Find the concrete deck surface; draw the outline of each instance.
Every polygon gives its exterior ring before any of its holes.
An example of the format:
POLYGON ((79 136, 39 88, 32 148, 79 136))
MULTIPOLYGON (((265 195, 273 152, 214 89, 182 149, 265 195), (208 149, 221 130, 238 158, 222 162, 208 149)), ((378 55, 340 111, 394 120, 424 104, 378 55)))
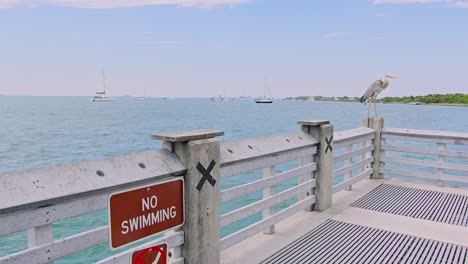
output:
POLYGON ((323 212, 300 212, 277 224, 273 235, 258 234, 221 252, 221 263, 240 263, 244 264, 261 262, 321 224, 330 219, 348 223, 360 225, 403 234, 455 244, 468 248, 468 227, 453 225, 399 215, 352 207, 350 205, 382 184, 389 184, 427 190, 457 194, 468 196, 468 188, 439 187, 429 183, 404 181, 399 179, 390 178, 390 179, 374 180, 364 179, 353 186, 353 191, 342 191, 333 195, 333 206, 323 212))

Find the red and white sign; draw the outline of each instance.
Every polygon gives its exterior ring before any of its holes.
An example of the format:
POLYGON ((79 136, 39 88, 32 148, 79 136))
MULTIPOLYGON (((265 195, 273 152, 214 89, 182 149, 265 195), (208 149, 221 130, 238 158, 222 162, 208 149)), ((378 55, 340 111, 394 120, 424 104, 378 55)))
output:
POLYGON ((167 244, 161 244, 155 246, 136 251, 132 253, 131 262, 133 264, 167 264, 168 262, 168 248, 167 244))
POLYGON ((110 245, 113 250, 139 240, 162 232, 183 225, 184 221, 184 182, 182 178, 176 179, 118 193, 112 194, 109 198, 109 211, 110 245))

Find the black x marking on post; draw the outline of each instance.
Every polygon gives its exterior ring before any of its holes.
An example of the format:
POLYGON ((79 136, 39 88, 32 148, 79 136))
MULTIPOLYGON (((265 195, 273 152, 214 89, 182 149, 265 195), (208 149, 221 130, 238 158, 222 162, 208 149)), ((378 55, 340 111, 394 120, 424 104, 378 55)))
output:
POLYGON ((207 181, 213 186, 215 186, 216 182, 216 180, 211 176, 211 172, 216 164, 216 163, 213 159, 206 170, 203 165, 199 162, 196 167, 199 172, 201 173, 202 177, 196 187, 196 188, 200 192, 205 182, 206 181, 207 181))
POLYGON ((327 153, 329 149, 332 152, 333 151, 332 146, 333 136, 331 136, 330 139, 326 138, 325 137, 326 144, 327 142, 327 146, 325 152, 326 153, 327 153))

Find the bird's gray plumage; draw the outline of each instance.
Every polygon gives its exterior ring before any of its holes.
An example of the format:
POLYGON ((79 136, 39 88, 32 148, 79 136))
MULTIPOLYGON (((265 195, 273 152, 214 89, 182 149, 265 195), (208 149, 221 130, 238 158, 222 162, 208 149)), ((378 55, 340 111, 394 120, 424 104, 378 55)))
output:
POLYGON ((360 102, 366 104, 369 100, 375 96, 375 98, 382 89, 380 88, 383 86, 383 82, 380 80, 378 80, 371 84, 364 94, 360 99, 360 102))
MULTIPOLYGON (((396 77, 389 75, 385 75, 385 76, 371 84, 364 94, 360 99, 360 102, 365 104, 371 102, 371 101, 374 103, 376 115, 377 117, 377 109, 375 104, 376 102, 377 97, 383 90, 387 88, 389 84, 389 79, 387 78, 396 78, 396 77)), ((369 115, 370 109, 369 107, 368 115, 369 115)))

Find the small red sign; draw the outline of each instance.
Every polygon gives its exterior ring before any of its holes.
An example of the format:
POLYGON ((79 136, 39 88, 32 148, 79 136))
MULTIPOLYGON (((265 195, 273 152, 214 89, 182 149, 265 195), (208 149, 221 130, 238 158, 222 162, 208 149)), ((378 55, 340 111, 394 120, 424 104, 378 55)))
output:
POLYGON ((132 264, 167 264, 168 247, 167 244, 161 244, 155 246, 136 251, 132 253, 132 264))
POLYGON ((172 180, 122 192, 113 194, 109 198, 109 211, 110 243, 111 248, 115 249, 159 233, 182 225, 184 221, 184 180, 180 178, 175 180, 172 180))

